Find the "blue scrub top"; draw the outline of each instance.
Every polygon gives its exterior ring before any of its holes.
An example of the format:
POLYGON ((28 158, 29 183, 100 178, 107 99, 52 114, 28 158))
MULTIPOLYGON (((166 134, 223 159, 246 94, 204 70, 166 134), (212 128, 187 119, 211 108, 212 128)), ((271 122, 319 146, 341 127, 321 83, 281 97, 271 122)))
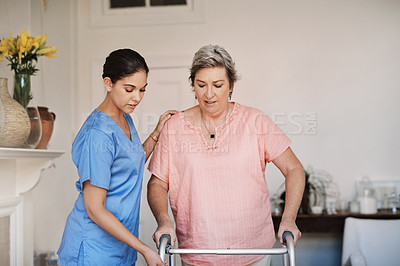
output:
POLYGON ((63 266, 81 264, 84 258, 84 265, 134 265, 137 259, 137 252, 133 249, 107 233, 94 223, 89 217, 85 209, 82 190, 84 181, 89 180, 91 184, 107 190, 106 203, 107 209, 119 219, 128 230, 138 238, 139 214, 143 175, 145 160, 145 154, 131 117, 127 114, 123 114, 131 131, 131 141, 116 122, 103 112, 95 110, 87 119, 74 140, 72 148, 72 159, 78 170, 79 179, 76 183, 76 188, 80 192, 73 209, 68 217, 61 244, 58 252, 59 258, 58 263, 63 266))

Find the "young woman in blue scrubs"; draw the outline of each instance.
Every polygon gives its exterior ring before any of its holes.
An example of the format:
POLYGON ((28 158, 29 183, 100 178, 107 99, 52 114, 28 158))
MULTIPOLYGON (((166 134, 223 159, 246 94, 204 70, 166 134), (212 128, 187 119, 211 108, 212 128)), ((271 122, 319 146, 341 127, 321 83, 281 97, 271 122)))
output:
POLYGON ((138 239, 139 213, 144 165, 153 150, 164 124, 175 111, 167 111, 161 116, 157 126, 144 143, 141 143, 130 115, 143 98, 147 85, 148 67, 143 57, 132 49, 121 49, 112 52, 106 59, 103 69, 103 79, 107 94, 103 102, 90 115, 82 126, 73 143, 72 150, 72 159, 78 170, 79 179, 76 183, 77 189, 80 193, 72 211, 68 217, 61 244, 58 253, 59 257, 58 264, 63 266, 74 265, 134 265, 137 259, 137 251, 143 255, 148 265, 164 265, 157 253, 138 239))

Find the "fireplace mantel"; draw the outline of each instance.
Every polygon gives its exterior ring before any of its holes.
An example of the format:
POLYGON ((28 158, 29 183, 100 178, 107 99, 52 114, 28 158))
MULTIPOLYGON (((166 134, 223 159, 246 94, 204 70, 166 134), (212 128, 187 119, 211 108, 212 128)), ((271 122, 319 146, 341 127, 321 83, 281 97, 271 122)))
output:
MULTIPOLYGON (((15 196, 16 196, 29 191, 35 187, 40 180, 41 172, 53 165, 53 160, 60 156, 65 152, 61 151, 27 149, 5 148, 0 148, 0 160, 11 160, 11 163, 7 163, 8 166, 15 168, 15 196)), ((0 174, 0 182, 2 182, 2 177, 0 174)), ((2 198, 0 195, 0 199, 2 198)))
POLYGON ((42 171, 46 170, 54 164, 54 160, 62 155, 65 151, 27 149, 7 148, 0 148, 0 217, 9 217, 10 242, 9 245, 10 249, 9 266, 20 265, 33 265, 33 221, 32 204, 30 197, 25 193, 30 191, 39 183, 42 171))
POLYGON ((9 148, 4 148, 0 147, 0 159, 13 159, 34 158, 41 158, 52 159, 56 158, 60 156, 65 152, 63 151, 48 150, 38 149, 31 149, 9 148))

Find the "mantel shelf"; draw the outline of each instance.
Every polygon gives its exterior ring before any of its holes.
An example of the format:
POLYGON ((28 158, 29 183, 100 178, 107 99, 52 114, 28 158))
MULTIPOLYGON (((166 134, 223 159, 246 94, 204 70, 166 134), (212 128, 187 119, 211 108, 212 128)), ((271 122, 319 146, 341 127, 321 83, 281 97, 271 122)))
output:
POLYGON ((35 158, 54 159, 60 156, 64 153, 64 151, 50 150, 31 149, 13 148, 4 148, 0 147, 0 159, 18 159, 35 158))
MULTIPOLYGON (((61 156, 65 151, 44 150, 34 149, 6 148, 0 148, 0 160, 10 161, 10 163, 6 163, 8 168, 15 173, 14 177, 9 177, 9 180, 14 178, 15 182, 10 182, 15 184, 15 192, 16 196, 20 195, 33 189, 39 182, 42 171, 49 168, 53 165, 53 160, 61 156)), ((7 178, 4 176, 0 176, 0 178, 7 178)))

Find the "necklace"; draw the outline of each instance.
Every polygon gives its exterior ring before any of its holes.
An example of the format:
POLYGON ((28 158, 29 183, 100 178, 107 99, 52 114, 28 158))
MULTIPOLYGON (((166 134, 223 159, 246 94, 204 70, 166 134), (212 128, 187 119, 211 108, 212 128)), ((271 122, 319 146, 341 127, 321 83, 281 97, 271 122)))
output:
MULTIPOLYGON (((215 139, 215 132, 211 133, 205 123, 203 118, 201 109, 200 108, 201 119, 203 124, 209 135, 210 140, 211 139, 215 139)), ((225 122, 227 117, 229 113, 230 106, 228 104, 228 110, 223 121, 220 125, 224 123, 225 122)))

